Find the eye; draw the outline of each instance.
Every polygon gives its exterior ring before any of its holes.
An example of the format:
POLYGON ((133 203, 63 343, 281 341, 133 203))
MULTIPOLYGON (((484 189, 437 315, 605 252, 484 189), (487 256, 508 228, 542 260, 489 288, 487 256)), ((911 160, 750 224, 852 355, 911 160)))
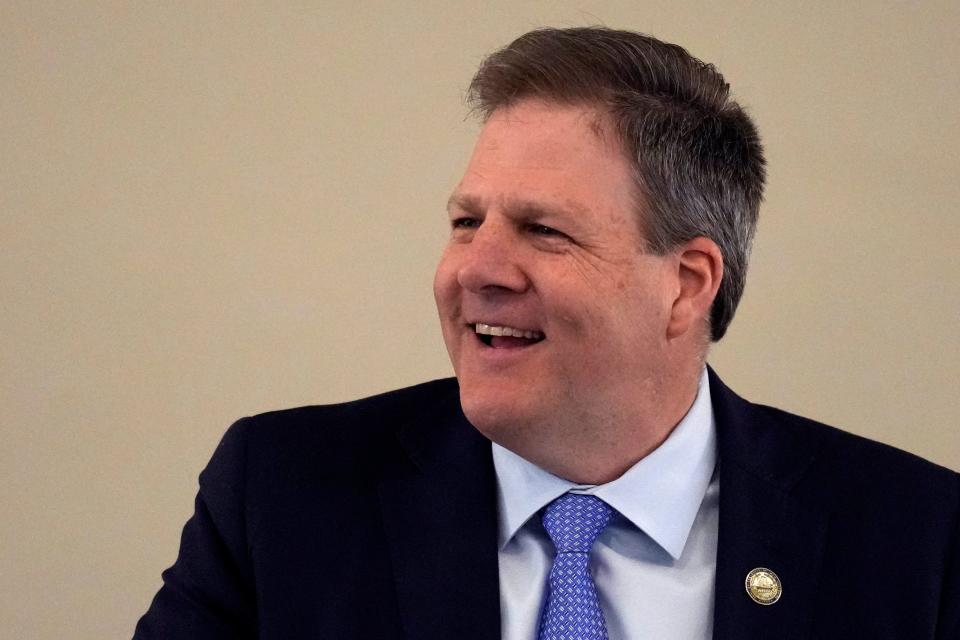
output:
POLYGON ((527 228, 530 233, 541 236, 546 236, 565 237, 565 234, 549 226, 538 224, 530 224, 527 228))
POLYGON ((479 227, 480 223, 480 220, 470 217, 458 217, 451 220, 451 228, 455 230, 460 229, 473 229, 479 227))

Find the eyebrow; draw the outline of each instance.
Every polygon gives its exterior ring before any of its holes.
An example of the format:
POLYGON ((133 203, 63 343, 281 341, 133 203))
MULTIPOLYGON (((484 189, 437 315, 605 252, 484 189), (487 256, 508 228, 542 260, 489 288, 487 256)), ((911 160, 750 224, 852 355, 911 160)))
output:
MULTIPOLYGON (((573 202, 567 202, 565 206, 560 206, 524 199, 518 199, 514 198, 507 201, 504 208, 510 216, 536 218, 554 215, 558 216, 578 218, 586 214, 586 207, 573 202)), ((450 197, 447 204, 447 210, 457 207, 469 213, 476 214, 482 213, 485 209, 482 201, 479 197, 469 194, 454 192, 450 197)))
POLYGON ((452 208, 457 207, 471 213, 478 213, 482 208, 479 198, 466 194, 455 192, 448 198, 447 207, 448 213, 452 208))

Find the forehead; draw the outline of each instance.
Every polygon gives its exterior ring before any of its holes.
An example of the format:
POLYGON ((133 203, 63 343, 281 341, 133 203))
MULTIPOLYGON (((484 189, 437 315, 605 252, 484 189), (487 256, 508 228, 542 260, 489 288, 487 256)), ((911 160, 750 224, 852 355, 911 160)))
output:
POLYGON ((494 206, 500 200, 532 201, 575 210, 616 207, 632 208, 635 203, 633 173, 617 138, 602 112, 592 107, 553 104, 537 100, 523 100, 511 106, 494 111, 482 128, 466 171, 451 200, 454 204, 466 201, 485 207, 494 206))
POLYGON ((614 164, 625 159, 618 139, 607 115, 598 108, 582 105, 566 105, 534 99, 524 99, 512 105, 495 110, 484 123, 474 149, 474 159, 480 154, 485 159, 495 158, 500 161, 554 168, 573 167, 586 163, 614 164))

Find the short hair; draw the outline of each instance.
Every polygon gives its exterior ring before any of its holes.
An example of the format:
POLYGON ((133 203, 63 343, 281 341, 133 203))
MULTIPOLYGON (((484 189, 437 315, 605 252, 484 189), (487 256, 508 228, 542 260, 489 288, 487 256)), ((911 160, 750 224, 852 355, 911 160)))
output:
POLYGON ((765 181, 765 161, 757 129, 740 105, 730 98, 729 85, 715 67, 690 55, 684 48, 639 33, 599 27, 559 29, 547 28, 526 33, 483 60, 470 85, 466 101, 485 121, 496 110, 530 97, 568 105, 598 106, 608 117, 634 169, 636 184, 648 214, 639 216, 647 250, 660 256, 694 237, 708 237, 720 247, 724 263, 723 277, 710 311, 710 340, 722 339, 743 293, 748 260, 765 181))

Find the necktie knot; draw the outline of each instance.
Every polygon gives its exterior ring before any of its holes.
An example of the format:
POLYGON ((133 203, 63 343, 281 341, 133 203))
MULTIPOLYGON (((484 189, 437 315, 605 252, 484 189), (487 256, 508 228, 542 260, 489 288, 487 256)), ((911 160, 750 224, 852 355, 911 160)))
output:
POLYGON ((608 524, 612 514, 612 508, 595 496, 589 495, 567 493, 554 500, 546 509, 542 519, 545 530, 553 542, 558 554, 565 553, 589 553, 596 539, 608 524))

